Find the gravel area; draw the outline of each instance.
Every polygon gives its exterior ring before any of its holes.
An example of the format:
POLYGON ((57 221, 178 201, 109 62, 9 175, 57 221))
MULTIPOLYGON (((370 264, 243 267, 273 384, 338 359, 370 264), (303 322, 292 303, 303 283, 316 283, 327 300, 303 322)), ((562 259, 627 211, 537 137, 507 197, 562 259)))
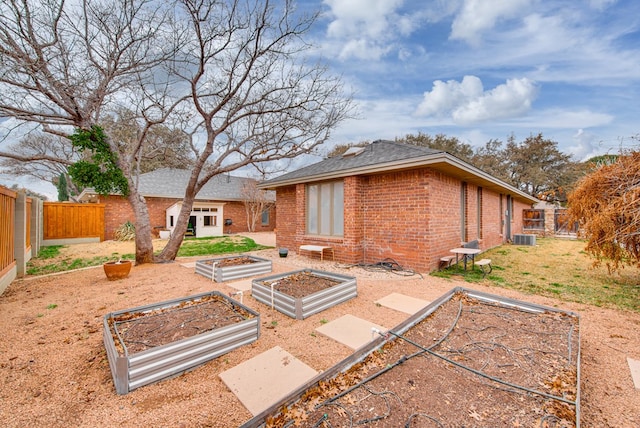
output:
POLYGON ((640 390, 635 390, 627 363, 627 357, 640 359, 640 314, 564 302, 493 287, 419 275, 405 276, 324 262, 290 252, 288 258, 279 258, 276 248, 253 253, 258 256, 273 259, 274 274, 306 267, 333 271, 358 277, 358 297, 301 321, 292 319, 246 296, 243 303, 261 314, 262 327, 261 335, 258 341, 209 362, 186 374, 137 389, 126 395, 116 395, 102 340, 102 321, 106 313, 137 306, 214 290, 229 294, 235 290, 227 285, 213 282, 180 264, 196 259, 182 259, 174 263, 133 267, 129 278, 117 281, 107 281, 100 267, 57 275, 14 281, 0 298, 0 324, 4 328, 0 346, 0 418, 6 427, 93 427, 98 426, 141 427, 234 427, 242 424, 252 416, 219 378, 218 374, 277 345, 316 370, 326 370, 352 353, 349 348, 313 332, 325 322, 350 314, 389 328, 401 323, 408 315, 373 303, 393 292, 431 301, 457 285, 576 312, 581 315, 581 422, 584 427, 616 426, 629 427, 640 425, 640 390))

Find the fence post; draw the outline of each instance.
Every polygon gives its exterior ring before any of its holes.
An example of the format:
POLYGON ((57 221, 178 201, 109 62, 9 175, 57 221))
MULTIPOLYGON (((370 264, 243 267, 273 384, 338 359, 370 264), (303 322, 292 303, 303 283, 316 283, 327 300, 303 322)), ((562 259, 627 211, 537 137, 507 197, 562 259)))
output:
POLYGON ((37 257, 40 251, 42 245, 43 237, 43 201, 38 198, 32 197, 31 216, 31 239, 32 257, 37 257))
POLYGON ((17 277, 24 277, 26 274, 26 263, 28 259, 26 252, 26 239, 27 227, 26 218, 27 214, 26 209, 26 192, 17 192, 15 211, 14 247, 16 264, 16 271, 17 277))

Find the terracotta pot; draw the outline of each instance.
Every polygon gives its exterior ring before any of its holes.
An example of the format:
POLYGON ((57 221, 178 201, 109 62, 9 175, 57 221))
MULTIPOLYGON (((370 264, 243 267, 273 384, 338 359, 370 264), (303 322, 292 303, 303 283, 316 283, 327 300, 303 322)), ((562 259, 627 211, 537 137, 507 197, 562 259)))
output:
POLYGON ((131 261, 127 261, 109 262, 103 264, 104 271, 106 275, 108 280, 116 280, 126 278, 129 274, 132 265, 131 261))

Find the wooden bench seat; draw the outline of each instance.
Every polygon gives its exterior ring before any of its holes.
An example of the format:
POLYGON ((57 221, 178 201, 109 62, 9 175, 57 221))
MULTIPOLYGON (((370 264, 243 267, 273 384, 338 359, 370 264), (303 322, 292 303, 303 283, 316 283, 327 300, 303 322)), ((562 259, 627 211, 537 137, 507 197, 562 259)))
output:
POLYGON ((488 274, 492 272, 491 259, 482 259, 475 261, 475 265, 479 266, 483 273, 483 278, 488 274))
POLYGON ((335 257, 333 248, 329 246, 313 245, 302 245, 298 248, 301 253, 302 251, 315 252, 319 253, 321 258, 321 261, 323 261, 323 255, 325 250, 331 252, 332 256, 332 260, 335 260, 335 257))

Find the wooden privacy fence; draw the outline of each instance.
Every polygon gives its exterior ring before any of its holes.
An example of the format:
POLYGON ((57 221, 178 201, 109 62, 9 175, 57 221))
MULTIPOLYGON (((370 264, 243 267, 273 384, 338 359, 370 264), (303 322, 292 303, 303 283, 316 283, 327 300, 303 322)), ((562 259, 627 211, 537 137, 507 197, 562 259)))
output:
POLYGON ((43 205, 43 235, 44 240, 66 239, 77 238, 98 238, 103 242, 105 235, 104 210, 105 204, 90 204, 59 202, 45 202, 43 205))
POLYGON ((39 199, 27 197, 24 192, 15 192, 0 185, 0 295, 17 276, 24 276, 26 272, 26 264, 39 250, 41 242, 39 238, 41 210, 42 203, 39 199))
POLYGON ((15 211, 15 204, 17 193, 0 186, 0 278, 5 275, 15 266, 14 233, 15 211))
POLYGON ((523 228, 525 231, 530 230, 536 231, 540 231, 544 232, 545 228, 545 209, 523 209, 523 228))
POLYGON ((527 209, 523 210, 523 231, 541 236, 568 235, 576 234, 578 231, 578 222, 572 222, 569 215, 567 209, 557 207, 554 205, 547 205, 547 207, 535 209, 527 209))

